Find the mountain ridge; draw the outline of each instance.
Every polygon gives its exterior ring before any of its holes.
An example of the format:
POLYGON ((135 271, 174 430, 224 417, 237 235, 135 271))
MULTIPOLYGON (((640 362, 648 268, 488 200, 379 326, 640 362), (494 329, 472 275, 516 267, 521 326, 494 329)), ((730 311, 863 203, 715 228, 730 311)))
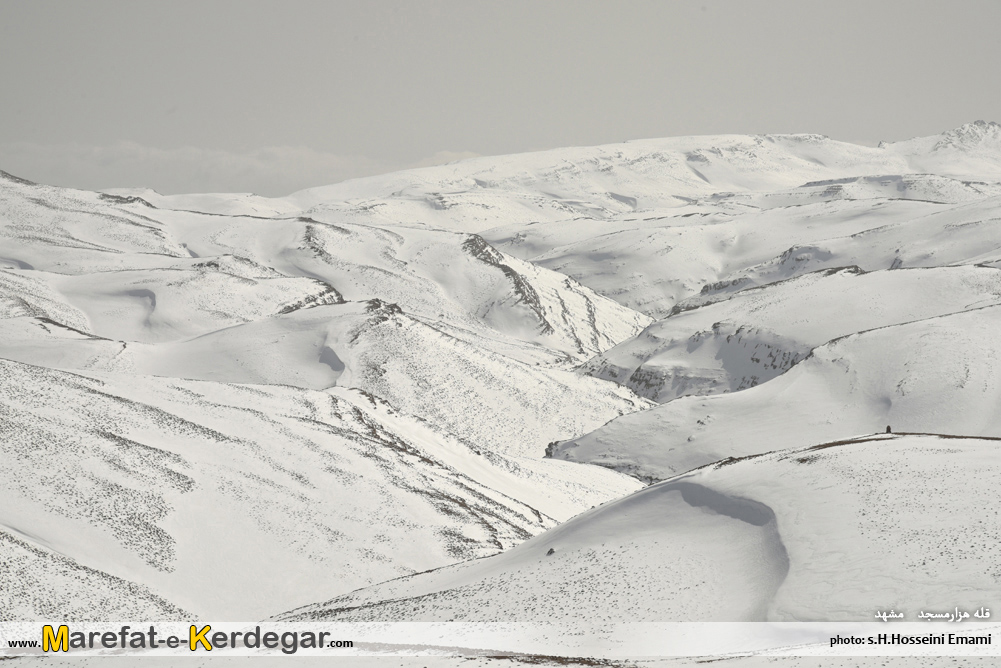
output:
POLYGON ((146 190, 80 191, 0 177, 0 454, 12 464, 0 470, 6 502, 0 509, 0 550, 19 575, 0 585, 0 608, 19 619, 42 619, 52 611, 261 619, 288 609, 332 619, 538 619, 731 620, 858 619, 871 614, 860 583, 870 581, 888 605, 939 600, 949 586, 976 596, 994 596, 998 575, 982 564, 1000 539, 987 508, 997 467, 998 354, 993 343, 1001 315, 1001 125, 976 122, 939 135, 868 148, 807 134, 656 139, 488 158, 346 182, 272 199, 242 194, 161 195, 146 190), (924 514, 886 502, 890 492, 918 505, 922 485, 953 495, 965 483, 971 495, 924 514), (827 583, 847 578, 838 554, 850 554, 861 576, 835 592, 827 583), (64 584, 28 598, 28 582, 52 575, 64 584), (986 531, 974 537, 954 517, 974 517, 986 531), (968 541, 972 547, 933 551, 941 541, 968 541), (870 436, 887 425, 906 434, 870 436), (937 583, 928 563, 951 574, 937 583), (915 432, 969 434, 939 439, 915 432), (927 563, 906 559, 904 543, 927 563))

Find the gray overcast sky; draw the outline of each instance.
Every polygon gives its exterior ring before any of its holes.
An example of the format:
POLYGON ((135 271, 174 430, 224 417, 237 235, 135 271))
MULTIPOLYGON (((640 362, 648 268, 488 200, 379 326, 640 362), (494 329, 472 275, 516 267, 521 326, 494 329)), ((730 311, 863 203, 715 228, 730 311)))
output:
POLYGON ((166 193, 223 190, 275 195, 354 177, 477 154, 496 154, 660 136, 720 133, 816 132, 847 140, 871 142, 934 134, 973 120, 1001 120, 1001 2, 994 0, 936 2, 771 0, 613 1, 317 1, 209 0, 59 2, 0 0, 0 168, 40 182, 88 188, 145 185, 166 193))

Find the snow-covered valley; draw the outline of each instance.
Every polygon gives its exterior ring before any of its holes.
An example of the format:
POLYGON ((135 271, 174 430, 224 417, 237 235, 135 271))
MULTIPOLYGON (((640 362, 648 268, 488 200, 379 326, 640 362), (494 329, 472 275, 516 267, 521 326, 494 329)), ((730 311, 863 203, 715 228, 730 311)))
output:
POLYGON ((142 189, 89 192, 39 185, 0 172, 0 621, 212 618, 355 621, 858 621, 878 609, 1001 605, 1001 533, 996 504, 1001 430, 1001 125, 979 121, 936 136, 866 148, 815 135, 686 137, 485 158, 349 181, 273 199, 244 194, 163 195, 142 189))
POLYGON ((587 512, 500 555, 386 583, 286 614, 285 619, 353 621, 587 621, 599 627, 620 622, 683 621, 856 621, 871 616, 870 607, 914 611, 935 601, 954 601, 960 608, 975 609, 1001 595, 1001 565, 985 557, 1001 542, 1001 520, 995 512, 984 513, 996 495, 995 484, 1001 469, 1001 439, 949 438, 921 435, 878 435, 720 462, 683 474, 587 512))

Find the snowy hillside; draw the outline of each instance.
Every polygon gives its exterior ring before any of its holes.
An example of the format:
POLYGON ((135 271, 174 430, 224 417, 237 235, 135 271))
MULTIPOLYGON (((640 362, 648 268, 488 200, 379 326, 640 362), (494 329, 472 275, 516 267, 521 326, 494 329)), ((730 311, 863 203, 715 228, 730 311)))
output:
POLYGON ((300 214, 322 222, 393 228, 399 225, 477 233, 501 251, 561 273, 626 306, 656 318, 666 316, 678 300, 737 281, 748 285, 786 278, 822 268, 857 265, 866 270, 1001 259, 995 197, 1001 196, 1001 124, 978 121, 936 136, 871 147, 848 144, 817 135, 714 136, 639 140, 620 144, 467 160, 454 164, 350 181, 273 200, 243 196, 163 196, 135 191, 166 207, 268 216, 300 214))
POLYGON ((283 619, 359 621, 414 620, 497 621, 574 621, 583 627, 634 621, 870 620, 875 608, 902 610, 915 619, 920 608, 958 606, 975 609, 1001 594, 1001 571, 992 556, 1001 542, 1001 520, 981 510, 995 499, 995 481, 1001 470, 998 440, 928 436, 879 436, 801 447, 737 461, 725 461, 676 477, 590 511, 501 555, 386 583, 283 615, 283 619))
POLYGON ((571 366, 639 331, 649 320, 564 277, 497 252, 477 236, 436 231, 325 225, 300 216, 273 219, 162 210, 140 199, 39 186, 6 176, 0 182, 0 362, 3 366, 4 455, 2 527, 5 559, 16 565, 16 576, 7 580, 2 608, 14 618, 38 618, 60 610, 75 618, 196 615, 252 619, 332 593, 498 551, 590 507, 638 488, 639 483, 615 472, 542 459, 548 442, 585 433, 614 417, 649 405, 625 389, 571 372, 571 366), (26 596, 25 584, 56 572, 66 588, 26 596), (238 584, 287 570, 269 589, 255 592, 238 584), (318 588, 317 582, 331 571, 341 574, 318 588), (214 572, 221 558, 227 563, 225 576, 214 572))
POLYGON ((716 294, 713 299, 682 306, 670 317, 649 325, 642 333, 595 357, 583 366, 590 374, 626 385, 640 395, 662 403, 687 395, 715 394, 746 389, 773 379, 807 357, 815 347, 849 334, 971 310, 1001 303, 1001 271, 981 266, 964 266, 865 272, 856 267, 820 271, 731 294, 716 294))
MULTIPOLYGON (((104 374, 84 376, 0 360, 4 436, 3 503, 0 513, 5 558, 13 558, 18 570, 8 585, 36 582, 59 559, 88 574, 67 584, 59 596, 91 601, 98 584, 123 580, 136 584, 105 594, 103 606, 88 613, 73 604, 73 617, 101 619, 108 614, 126 615, 137 605, 130 593, 137 586, 196 615, 218 618, 258 618, 274 611, 281 600, 288 606, 318 598, 321 589, 332 593, 507 548, 589 506, 637 488, 639 484, 600 469, 509 458, 497 453, 481 453, 358 391, 314 392, 285 386, 239 385, 104 374), (421 550, 400 550, 400 546, 421 544, 421 550)), ((3 608, 14 619, 46 616, 61 608, 53 601, 18 596, 19 584, 3 608)))
POLYGON ((659 139, 477 159, 347 182, 272 199, 248 194, 161 195, 151 190, 82 191, 39 185, 0 172, 0 559, 14 576, 0 578, 3 619, 182 618, 261 619, 294 609, 287 618, 418 620, 848 620, 865 618, 874 606, 985 605, 997 592, 995 515, 987 512, 999 461, 1001 379, 1001 125, 977 121, 936 136, 865 148, 815 135, 721 136, 659 139), (897 432, 962 435, 853 437, 889 426, 897 432), (930 508, 919 503, 930 490, 947 500, 930 508))
POLYGON ((1001 306, 986 306, 974 310, 875 329, 838 338, 814 349, 805 359, 780 376, 761 385, 735 393, 681 398, 640 414, 622 417, 587 435, 562 443, 551 450, 557 458, 595 463, 649 479, 663 479, 720 459, 751 455, 808 442, 816 443, 881 430, 888 424, 897 431, 970 434, 988 436, 1001 435, 1001 415, 995 410, 1001 400, 1001 361, 995 335, 1001 325, 1001 306))
MULTIPOLYGON (((477 159, 305 191, 286 198, 320 220, 357 220, 367 225, 408 224, 475 232, 503 251, 567 275, 622 304, 656 317, 665 317, 676 302, 711 285, 757 277, 743 273, 754 266, 774 280, 826 267, 858 265, 867 270, 887 268, 896 261, 906 266, 931 266, 971 259, 971 248, 956 249, 958 256, 929 258, 928 242, 946 226, 973 221, 996 229, 997 222, 961 205, 1001 194, 1001 124, 976 122, 935 137, 868 148, 813 135, 719 136, 642 140, 598 147, 562 149, 524 155, 477 159), (838 240, 856 234, 869 234, 863 245, 838 240)), ((992 260, 1001 258, 1001 241, 984 248, 987 237, 999 239, 997 231, 976 230, 978 255, 990 251, 992 260)))

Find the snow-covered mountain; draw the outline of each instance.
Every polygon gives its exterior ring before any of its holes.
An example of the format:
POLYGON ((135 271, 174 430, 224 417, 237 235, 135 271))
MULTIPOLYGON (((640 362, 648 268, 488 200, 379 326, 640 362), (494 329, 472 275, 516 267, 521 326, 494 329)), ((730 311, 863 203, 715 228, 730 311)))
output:
POLYGON ((761 456, 723 461, 677 476, 585 513, 502 554, 390 582, 284 614, 282 619, 354 621, 573 621, 579 630, 624 622, 675 621, 867 621, 879 606, 912 613, 938 603, 974 609, 1001 596, 1001 569, 991 556, 1001 541, 1001 519, 982 510, 992 505, 1001 464, 998 440, 912 435, 880 435, 784 450, 761 456))
MULTIPOLYGON (((498 252, 476 235, 401 227, 396 231, 355 225, 333 226, 300 216, 268 219, 158 209, 137 198, 50 188, 4 176, 1 182, 0 356, 4 367, 4 460, 4 535, 21 583, 70 568, 82 583, 65 588, 82 603, 65 611, 73 616, 190 614, 253 619, 315 598, 327 571, 341 574, 320 587, 333 593, 506 548, 591 506, 637 488, 641 484, 619 473, 542 459, 547 443, 587 432, 616 416, 649 405, 626 389, 572 372, 572 366, 634 334, 650 321, 567 278, 498 252), (291 568, 266 592, 237 586, 291 568), (221 560, 227 561, 226 576, 208 576, 221 560), (91 605, 103 582, 102 606, 91 605)), ((59 589, 26 598, 18 587, 3 608, 16 618, 50 615, 59 589)))
POLYGON ((996 594, 996 518, 986 512, 997 467, 999 375, 995 338, 1001 319, 1001 125, 978 122, 935 136, 865 148, 814 135, 724 136, 661 139, 488 158, 340 183, 273 199, 244 194, 163 195, 147 190, 87 192, 34 184, 0 172, 0 557, 14 576, 0 579, 0 607, 6 619, 237 618, 339 619, 860 620, 879 606, 985 604, 996 594), (949 500, 928 511, 918 503, 929 489, 949 500), (854 438, 889 425, 910 435, 854 438))
POLYGON ((363 391, 335 388, 325 393, 278 385, 245 385, 102 373, 77 374, 0 360, 4 439, 3 506, 0 510, 4 555, 16 564, 15 577, 4 581, 32 587, 54 571, 78 573, 69 583, 56 578, 51 589, 4 602, 5 614, 17 619, 51 615, 60 610, 75 618, 105 619, 108 614, 161 617, 167 601, 195 616, 219 618, 259 618, 274 612, 279 601, 289 606, 377 581, 491 553, 513 545, 594 504, 638 488, 638 482, 597 468, 504 456, 435 432, 424 422, 401 413, 363 391), (104 593, 101 608, 88 608, 100 583, 128 582, 104 593), (133 590, 140 590, 149 603, 141 608, 133 590), (69 598, 74 606, 63 609, 57 601, 69 598))
MULTIPOLYGON (((499 250, 569 276, 605 296, 653 317, 665 317, 676 303, 707 287, 714 290, 736 281, 782 279, 824 267, 858 265, 867 270, 899 266, 935 266, 971 258, 968 244, 949 257, 938 256, 935 238, 964 223, 997 225, 976 206, 968 211, 961 206, 1001 194, 1001 124, 978 121, 936 136, 866 148, 816 135, 713 136, 643 140, 596 147, 561 149, 521 155, 483 158, 312 189, 279 199, 222 196, 162 197, 146 192, 129 191, 174 208, 248 212, 268 216, 297 212, 325 222, 355 221, 364 226, 410 226, 477 233, 499 250), (862 245, 850 241, 856 233, 868 236, 862 245)), ((984 248, 985 235, 978 230, 968 236, 987 260, 1001 259, 998 243, 984 248)))
POLYGON ((898 431, 1001 436, 1001 416, 996 409, 1001 399, 1001 363, 995 333, 1001 325, 1001 306, 983 306, 973 310, 869 330, 840 337, 813 349, 805 359, 777 378, 747 390, 711 396, 687 396, 642 413, 617 419, 593 432, 550 449, 555 457, 596 463, 648 479, 662 479, 725 458, 748 456, 807 442, 815 443, 882 430, 887 424, 898 431))
POLYGON ((850 334, 963 312, 1001 303, 1001 271, 976 264, 940 267, 867 272, 855 267, 821 270, 793 278, 730 293, 717 293, 710 299, 695 298, 678 306, 672 316, 649 325, 642 333, 593 358, 582 367, 595 376, 622 383, 639 394, 662 403, 687 395, 715 394, 746 389, 780 376, 811 353, 815 347, 850 334))

